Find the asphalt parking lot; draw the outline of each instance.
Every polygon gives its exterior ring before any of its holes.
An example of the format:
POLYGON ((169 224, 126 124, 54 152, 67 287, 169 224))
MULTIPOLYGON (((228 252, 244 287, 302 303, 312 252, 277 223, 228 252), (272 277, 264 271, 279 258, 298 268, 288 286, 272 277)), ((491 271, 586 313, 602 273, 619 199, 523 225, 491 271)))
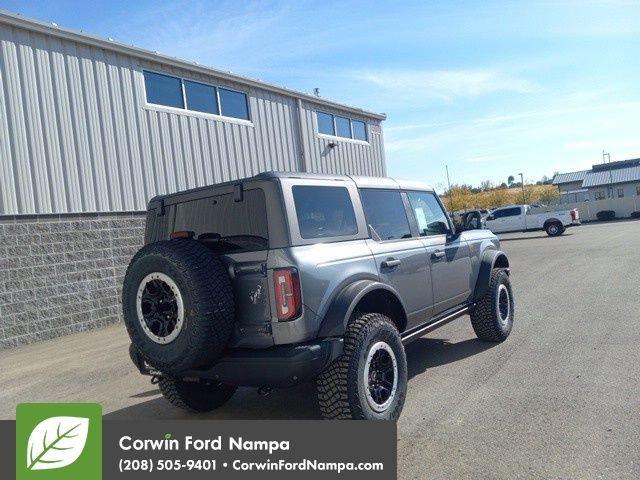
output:
MULTIPOLYGON (((517 311, 513 334, 503 345, 488 345, 476 340, 467 316, 407 346, 410 380, 407 403, 398 426, 398 467, 400 479, 427 478, 640 478, 640 321, 638 293, 640 282, 640 220, 570 228, 561 238, 548 238, 543 232, 504 235, 503 248, 510 256, 517 311)), ((22 401, 100 401, 108 418, 202 418, 174 409, 160 397, 156 388, 134 371, 127 354, 128 339, 121 325, 0 353, 0 418, 14 418, 15 405, 22 401)), ((251 389, 241 389, 226 407, 205 418, 245 419, 264 418, 319 418, 311 384, 284 391, 276 391, 264 399, 251 389)))

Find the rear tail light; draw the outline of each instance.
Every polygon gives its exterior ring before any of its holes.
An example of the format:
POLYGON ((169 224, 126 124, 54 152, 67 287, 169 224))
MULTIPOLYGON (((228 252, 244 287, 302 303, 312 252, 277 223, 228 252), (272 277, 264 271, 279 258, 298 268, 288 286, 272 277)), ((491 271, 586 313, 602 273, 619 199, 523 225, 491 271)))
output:
POLYGON ((274 285, 277 316, 280 321, 287 321, 292 320, 300 316, 302 309, 300 283, 298 274, 295 268, 274 269, 274 285))
POLYGON ((195 233, 192 231, 175 231, 170 234, 170 239, 189 239, 194 237, 195 233))

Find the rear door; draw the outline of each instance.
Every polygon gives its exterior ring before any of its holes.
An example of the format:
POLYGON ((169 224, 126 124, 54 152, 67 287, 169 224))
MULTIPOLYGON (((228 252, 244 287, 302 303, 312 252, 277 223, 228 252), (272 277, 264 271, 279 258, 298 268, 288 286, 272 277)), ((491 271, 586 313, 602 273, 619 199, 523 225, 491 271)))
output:
POLYGON ((380 277, 382 281, 393 286, 401 296, 408 314, 408 328, 418 325, 426 320, 431 314, 431 307, 433 303, 433 294, 431 286, 431 278, 426 250, 421 239, 413 235, 402 194, 399 190, 373 189, 359 189, 366 218, 372 237, 367 242, 374 256, 380 277))
POLYGON ((271 323, 268 281, 266 273, 266 265, 269 246, 269 234, 265 194, 262 188, 244 188, 242 198, 234 198, 233 187, 223 187, 214 195, 175 204, 173 231, 192 231, 195 238, 214 252, 227 267, 235 296, 235 334, 231 346, 257 345, 268 346, 274 343, 269 330, 271 323))
POLYGON ((460 236, 452 235, 451 225, 443 207, 434 192, 425 191, 408 191, 407 195, 411 210, 415 217, 419 234, 426 249, 431 272, 431 281, 433 288, 433 314, 435 315, 467 301, 471 293, 471 269, 470 250, 468 245, 460 236))

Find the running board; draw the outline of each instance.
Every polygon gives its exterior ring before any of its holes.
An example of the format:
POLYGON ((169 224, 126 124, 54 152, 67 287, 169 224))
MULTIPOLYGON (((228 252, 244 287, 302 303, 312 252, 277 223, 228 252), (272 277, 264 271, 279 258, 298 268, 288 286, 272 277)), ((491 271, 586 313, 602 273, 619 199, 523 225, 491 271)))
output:
POLYGON ((407 333, 402 338, 402 343, 406 344, 448 323, 469 312, 469 308, 468 306, 451 313, 443 317, 407 333))

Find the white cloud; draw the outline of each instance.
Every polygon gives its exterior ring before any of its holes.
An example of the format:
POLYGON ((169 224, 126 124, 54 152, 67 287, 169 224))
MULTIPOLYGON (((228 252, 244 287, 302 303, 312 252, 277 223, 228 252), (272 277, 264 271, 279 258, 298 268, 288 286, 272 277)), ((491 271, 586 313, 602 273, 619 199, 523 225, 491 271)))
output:
POLYGON ((494 162, 506 159, 507 157, 504 155, 479 155, 474 157, 465 158, 463 161, 467 163, 483 163, 494 162))
POLYGON ((392 69, 390 70, 369 70, 352 72, 352 76, 361 81, 368 82, 384 90, 392 91, 407 96, 438 99, 450 101, 456 98, 463 98, 476 97, 492 93, 499 92, 532 93, 540 90, 539 86, 529 80, 490 69, 468 70, 430 70, 392 69))
POLYGON ((582 141, 577 141, 566 143, 563 146, 564 150, 574 151, 577 150, 582 150, 591 149, 594 147, 594 143, 591 141, 586 140, 582 141))

